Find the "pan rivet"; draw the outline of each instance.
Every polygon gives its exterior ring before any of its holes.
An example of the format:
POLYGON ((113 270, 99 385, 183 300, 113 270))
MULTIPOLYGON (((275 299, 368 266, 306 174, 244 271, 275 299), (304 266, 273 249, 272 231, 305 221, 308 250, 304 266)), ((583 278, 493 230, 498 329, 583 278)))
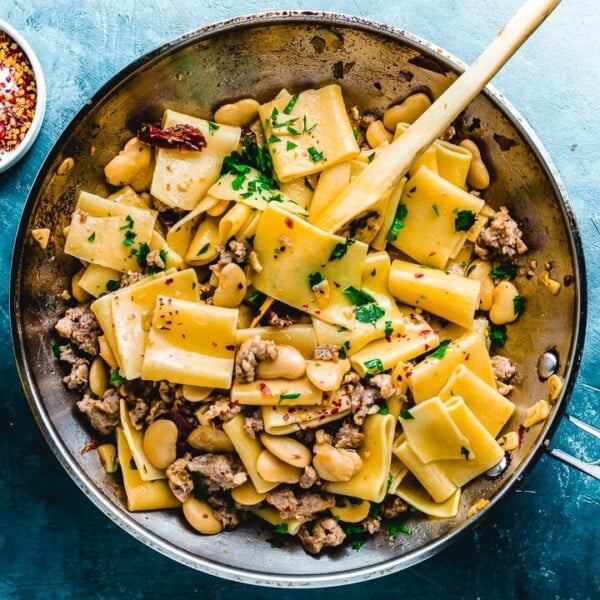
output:
POLYGON ((557 371, 558 367, 558 357, 554 351, 550 350, 551 351, 544 352, 540 357, 538 361, 537 368, 539 376, 543 380, 547 379, 557 371))

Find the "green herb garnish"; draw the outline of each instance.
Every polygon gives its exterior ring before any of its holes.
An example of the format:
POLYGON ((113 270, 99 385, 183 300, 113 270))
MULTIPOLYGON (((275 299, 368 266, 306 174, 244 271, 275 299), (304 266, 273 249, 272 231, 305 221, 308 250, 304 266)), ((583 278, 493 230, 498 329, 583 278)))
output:
POLYGON ((461 454, 468 460, 470 454, 470 450, 464 446, 461 446, 461 454))
POLYGON ((385 310, 376 303, 370 303, 358 307, 355 311, 355 318, 359 321, 365 323, 370 323, 375 325, 376 321, 380 319, 385 314, 385 310))
POLYGON ((324 155, 322 151, 318 151, 315 147, 308 147, 307 151, 311 160, 314 162, 325 160, 325 159, 324 155))
POLYGON ((518 268, 516 264, 508 263, 494 268, 490 272, 490 276, 495 279, 508 279, 517 275, 518 268))
POLYGON ((518 316, 519 315, 523 313, 525 306, 525 298, 522 296, 518 295, 513 298, 513 306, 514 314, 518 316))
POLYGON ((369 164, 374 160, 376 156, 376 152, 372 152, 372 153, 368 155, 367 160, 369 164))
POLYGON ((293 150, 293 149, 297 148, 297 144, 289 140, 286 143, 286 150, 289 151, 293 150))
POLYGON ((320 283, 324 281, 324 280, 320 272, 315 272, 317 273, 312 273, 308 275, 308 279, 310 287, 313 288, 320 284, 320 283))
POLYGON ((372 375, 380 373, 384 371, 384 367, 382 362, 380 358, 375 358, 364 362, 363 364, 369 374, 372 375))
POLYGON ((106 283, 106 287, 107 291, 112 292, 117 291, 120 287, 120 281, 118 280, 108 280, 106 283))
POLYGON ((197 253, 197 256, 199 256, 205 253, 206 253, 210 246, 210 243, 207 242, 207 243, 203 245, 197 253))
POLYGON ((381 406, 378 412, 378 414, 384 415, 388 415, 390 411, 387 405, 383 405, 385 406, 381 406))
POLYGON ((397 240, 400 231, 404 226, 404 220, 407 216, 408 212, 407 208, 405 204, 399 204, 396 211, 395 216, 387 236, 387 241, 393 241, 397 240))
POLYGON ((87 238, 89 242, 94 242, 96 237, 96 235, 95 231, 93 232, 92 232, 90 236, 87 238))
POLYGON ((476 218, 476 213, 470 210, 460 210, 456 212, 455 223, 455 231, 468 231, 472 226, 475 222, 476 218))
POLYGON ((384 335, 386 338, 391 336, 393 333, 394 329, 392 323, 392 321, 385 321, 384 335))
POLYGON ((117 387, 123 384, 126 380, 122 377, 121 377, 118 369, 112 369, 111 372, 110 377, 110 381, 113 386, 117 387))
POLYGON ((405 410, 400 413, 400 417, 405 420, 414 420, 415 418, 412 413, 408 410, 405 410))
POLYGON ((442 359, 445 355, 451 340, 447 339, 441 341, 439 346, 428 356, 438 359, 442 359))
POLYGON ((209 133, 210 135, 214 135, 214 134, 220 127, 221 126, 216 123, 211 121, 208 122, 208 127, 209 133))
POLYGON ((286 115, 292 114, 291 113, 298 99, 299 95, 295 94, 296 95, 292 95, 283 111, 286 115))
POLYGON ((358 305, 363 305, 376 302, 375 298, 366 292, 358 289, 353 286, 347 286, 342 292, 350 299, 353 304, 358 305))
POLYGON ((344 242, 338 242, 334 247, 328 259, 328 261, 338 260, 345 256, 349 247, 356 241, 351 238, 347 238, 344 242))
POLYGON ((298 392, 291 392, 287 393, 281 393, 279 397, 280 401, 285 400, 297 399, 301 394, 298 392))
POLYGON ((507 329, 505 325, 490 325, 489 330, 489 337, 491 344, 495 345, 498 347, 504 347, 507 339, 507 329))
POLYGON ((433 204, 432 207, 433 210, 436 216, 439 216, 439 208, 437 204, 433 204))
POLYGON ((388 534, 393 537, 400 533, 407 535, 412 535, 410 530, 404 521, 397 519, 389 523, 388 530, 388 534))
POLYGON ((129 229, 125 231, 123 242, 122 242, 124 246, 128 247, 132 245, 133 245, 134 241, 137 236, 137 233, 136 233, 130 229, 129 229))

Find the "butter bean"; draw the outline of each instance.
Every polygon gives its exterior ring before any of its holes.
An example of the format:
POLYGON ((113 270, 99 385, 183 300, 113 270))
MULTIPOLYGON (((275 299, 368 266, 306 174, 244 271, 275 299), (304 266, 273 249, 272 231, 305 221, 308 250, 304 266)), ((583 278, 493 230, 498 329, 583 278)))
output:
POLYGON ((193 430, 189 435, 187 439, 187 443, 194 448, 199 450, 203 450, 207 452, 234 452, 234 447, 226 433, 222 430, 210 425, 201 425, 193 430))
POLYGON ((219 282, 213 297, 213 305, 218 306, 232 308, 238 307, 242 302, 246 294, 247 288, 247 279, 244 272, 238 264, 234 263, 228 263, 221 271, 219 275, 219 282))
POLYGON ((150 424, 146 430, 143 437, 143 450, 150 463, 155 467, 161 469, 167 468, 176 458, 176 444, 178 436, 178 429, 174 422, 166 419, 160 419, 150 424))
POLYGON ((223 105, 216 110, 214 114, 214 122, 221 124, 241 127, 248 126, 258 116, 258 112, 260 105, 256 100, 249 98, 245 98, 233 103, 223 105))
POLYGON ((185 501, 182 506, 183 514, 190 525, 197 531, 206 535, 213 535, 222 531, 222 524, 215 516, 213 510, 207 502, 199 500, 192 496, 185 501))
POLYGON ((91 365, 89 373, 89 387, 93 394, 99 398, 102 397, 109 386, 109 375, 107 366, 103 359, 99 357, 96 357, 91 365))
POLYGON ((519 296, 517 288, 510 281, 502 281, 495 288, 493 295, 492 305, 489 312, 489 318, 495 325, 500 325, 514 322, 518 318, 518 313, 515 309, 515 298, 519 296))
POLYGON ((267 497, 267 493, 258 493, 251 480, 247 480, 244 484, 236 487, 231 490, 231 496, 235 502, 244 506, 254 506, 259 504, 267 497))
POLYGON ((395 132, 396 126, 400 123, 413 123, 431 105, 431 101, 427 95, 423 93, 416 93, 407 97, 401 104, 395 105, 387 109, 383 116, 383 122, 387 130, 391 132, 395 132))
POLYGON ((149 145, 144 144, 136 137, 129 140, 125 145, 122 151, 116 156, 106 165, 104 170, 106 178, 109 184, 117 186, 130 185, 137 191, 142 191, 149 188, 152 176, 152 151, 149 145))
POLYGON ((472 158, 467 176, 467 184, 474 189, 481 190, 488 188, 490 184, 490 176, 487 168, 481 157, 480 151, 476 143, 469 139, 465 139, 460 142, 460 146, 468 150, 471 154, 472 158))
POLYGON ((256 370, 256 374, 258 378, 269 379, 283 378, 292 380, 303 376, 306 371, 306 366, 304 358, 300 351, 292 346, 284 345, 277 345, 278 356, 273 360, 265 360, 258 363, 256 370))
POLYGON ((320 478, 326 481, 349 481, 358 471, 362 465, 362 460, 356 452, 344 449, 338 449, 327 443, 317 444, 313 447, 314 454, 313 465, 320 478))
POLYGON ((293 466, 281 460, 269 451, 265 449, 259 455, 256 464, 256 468, 258 473, 265 481, 269 482, 286 483, 293 484, 299 481, 301 474, 301 469, 293 466))
POLYGON ((288 436, 278 436, 262 433, 260 437, 262 444, 275 456, 282 461, 295 467, 303 468, 311 464, 312 457, 312 451, 297 440, 288 436))
POLYGON ((350 501, 341 499, 345 504, 340 506, 341 502, 330 509, 331 514, 337 519, 343 522, 350 523, 357 523, 367 518, 371 506, 369 502, 364 500, 358 503, 351 503, 350 501))
POLYGON ((334 391, 340 388, 343 377, 350 368, 350 361, 347 359, 341 359, 336 362, 334 361, 310 360, 306 360, 306 373, 308 378, 314 386, 323 391, 334 391))
POLYGON ((367 142, 371 148, 375 148, 383 143, 391 143, 393 136, 393 134, 385 128, 384 123, 380 120, 374 120, 368 127, 366 131, 366 138, 367 142))

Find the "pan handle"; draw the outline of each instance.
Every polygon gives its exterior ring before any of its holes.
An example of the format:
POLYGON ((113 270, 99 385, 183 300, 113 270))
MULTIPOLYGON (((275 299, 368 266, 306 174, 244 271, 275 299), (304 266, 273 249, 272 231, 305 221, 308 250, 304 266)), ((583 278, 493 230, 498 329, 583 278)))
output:
MULTIPOLYGON (((600 461, 591 462, 587 462, 572 456, 560 449, 550 449, 549 453, 554 457, 574 467, 600 481, 600 461)), ((565 412, 565 415, 571 423, 580 429, 599 439, 600 439, 600 430, 565 412)))

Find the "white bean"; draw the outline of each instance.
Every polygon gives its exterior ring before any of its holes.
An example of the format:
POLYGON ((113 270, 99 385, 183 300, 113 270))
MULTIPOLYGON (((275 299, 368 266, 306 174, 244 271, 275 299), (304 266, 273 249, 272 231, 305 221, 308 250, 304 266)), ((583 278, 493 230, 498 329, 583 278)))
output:
POLYGON ((176 460, 176 444, 178 436, 178 429, 174 422, 166 419, 160 419, 150 424, 144 433, 143 440, 143 450, 151 464, 158 469, 163 469, 167 467, 176 460))
POLYGON ((384 123, 380 120, 376 120, 370 123, 366 131, 366 138, 367 142, 371 148, 375 148, 383 143, 391 143, 393 137, 392 133, 385 128, 384 123))
POLYGON ((400 123, 412 123, 431 105, 431 101, 427 95, 423 93, 416 93, 407 97, 401 104, 393 106, 387 109, 383 116, 383 122, 386 128, 391 132, 395 132, 396 126, 400 123))
POLYGON ((283 378, 292 380, 303 376, 306 371, 306 366, 304 358, 300 351, 292 346, 284 345, 277 345, 278 355, 274 360, 268 360, 260 361, 256 368, 256 374, 258 378, 270 379, 283 378))
POLYGON ((471 153, 472 157, 467 176, 467 182, 470 187, 478 190, 482 190, 488 188, 490 184, 490 176, 487 168, 481 157, 480 151, 476 143, 469 139, 466 139, 461 141, 459 145, 467 150, 471 153))
POLYGON ((480 292, 479 308, 485 311, 489 311, 492 305, 495 286, 493 279, 490 274, 491 268, 491 264, 487 261, 483 261, 479 259, 475 259, 467 268, 467 277, 473 279, 477 280, 481 283, 480 292))
POLYGON ((298 468, 303 468, 309 465, 312 459, 312 452, 298 440, 288 436, 278 436, 262 433, 260 437, 262 444, 275 456, 282 461, 298 468))
POLYGON ((129 140, 125 145, 122 151, 105 166, 105 175, 109 184, 119 186, 130 184, 136 191, 142 191, 148 188, 150 184, 152 175, 152 151, 149 145, 144 144, 136 137, 129 140))
POLYGON ((256 100, 249 98, 245 98, 233 103, 223 105, 216 110, 214 114, 214 120, 216 123, 241 127, 247 126, 258 116, 258 112, 260 105, 256 100))
POLYGON ((268 450, 264 449, 259 455, 257 459, 256 466, 257 472, 265 481, 270 482, 286 483, 293 484, 299 481, 301 474, 301 469, 284 462, 278 458, 268 450))
POLYGON ((200 425, 193 430, 189 435, 187 439, 187 443, 194 448, 199 450, 203 450, 207 452, 234 452, 234 446, 225 432, 210 425, 200 425))
POLYGON ((502 281, 495 288, 493 295, 492 305, 489 312, 489 318, 494 324, 499 325, 511 323, 515 321, 520 314, 516 308, 516 299, 519 295, 517 288, 510 281, 502 281))
POLYGON ((247 288, 247 279, 243 270, 238 264, 232 262, 224 266, 219 275, 219 282, 213 297, 213 305, 222 307, 235 308, 241 304, 246 294, 247 288))
POLYGON ((313 448, 314 454, 313 465, 320 478, 327 481, 349 481, 358 471, 362 465, 362 460, 356 452, 349 450, 336 448, 326 442, 322 444, 316 444, 313 448))
POLYGON ((321 390, 330 392, 339 389, 343 378, 350 368, 350 361, 347 359, 341 359, 336 362, 334 361, 310 360, 306 360, 306 374, 308 378, 314 386, 321 390))
POLYGON ((189 524, 197 531, 206 535, 213 535, 222 531, 222 524, 215 516, 213 510, 207 502, 197 499, 192 496, 185 501, 182 506, 184 515, 189 524))
POLYGON ((96 397, 101 398, 109 386, 109 373, 106 364, 102 358, 96 357, 91 365, 89 373, 89 388, 96 397))

